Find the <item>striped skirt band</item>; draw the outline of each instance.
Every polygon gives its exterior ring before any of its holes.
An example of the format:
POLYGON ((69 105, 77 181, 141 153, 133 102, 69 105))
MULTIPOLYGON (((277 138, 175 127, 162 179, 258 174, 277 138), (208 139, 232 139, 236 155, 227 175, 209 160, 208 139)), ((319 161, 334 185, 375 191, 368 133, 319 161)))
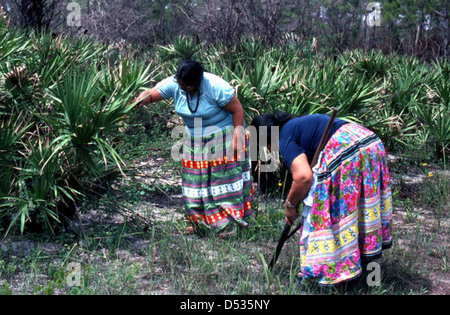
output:
POLYGON ((232 143, 233 138, 229 136, 230 129, 207 137, 198 137, 190 136, 190 147, 185 151, 182 163, 182 187, 183 197, 187 219, 201 228, 206 228, 218 233, 233 223, 244 226, 248 226, 248 219, 252 213, 252 198, 253 194, 248 134, 245 138, 245 144, 240 156, 228 157, 226 154, 232 143))

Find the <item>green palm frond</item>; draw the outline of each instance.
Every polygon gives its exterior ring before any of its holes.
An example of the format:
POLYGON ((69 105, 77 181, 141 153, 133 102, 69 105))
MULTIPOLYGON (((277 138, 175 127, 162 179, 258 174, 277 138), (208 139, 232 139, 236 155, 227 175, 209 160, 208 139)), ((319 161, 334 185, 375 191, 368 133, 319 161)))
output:
POLYGON ((162 62, 173 62, 177 63, 183 60, 190 59, 194 59, 201 50, 202 50, 204 43, 189 37, 181 36, 174 39, 173 44, 165 46, 158 46, 158 54, 162 62))

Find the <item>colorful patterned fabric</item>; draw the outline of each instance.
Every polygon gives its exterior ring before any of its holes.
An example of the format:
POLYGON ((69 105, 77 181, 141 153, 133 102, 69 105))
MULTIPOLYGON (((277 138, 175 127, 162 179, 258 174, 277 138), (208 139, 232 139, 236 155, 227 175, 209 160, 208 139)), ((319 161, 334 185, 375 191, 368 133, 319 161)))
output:
POLYGON ((380 255, 383 249, 389 247, 392 243, 392 197, 389 173, 386 160, 386 153, 382 142, 374 133, 360 126, 353 124, 348 124, 341 127, 329 141, 323 151, 318 166, 317 181, 314 191, 314 197, 310 215, 311 223, 310 233, 306 243, 300 242, 301 265, 302 269, 300 275, 303 279, 316 279, 320 285, 332 285, 355 278, 362 273, 362 260, 366 260, 380 255))
POLYGON ((182 161, 182 186, 186 215, 189 221, 209 230, 216 232, 222 231, 232 223, 244 226, 248 226, 247 219, 252 215, 252 197, 253 193, 252 184, 250 156, 248 148, 248 135, 246 135, 246 142, 243 155, 227 159, 226 152, 231 146, 232 136, 226 136, 227 130, 207 137, 196 138, 190 135, 191 144, 187 150, 185 145, 185 157, 182 161), (204 158, 199 160, 199 156, 204 158))

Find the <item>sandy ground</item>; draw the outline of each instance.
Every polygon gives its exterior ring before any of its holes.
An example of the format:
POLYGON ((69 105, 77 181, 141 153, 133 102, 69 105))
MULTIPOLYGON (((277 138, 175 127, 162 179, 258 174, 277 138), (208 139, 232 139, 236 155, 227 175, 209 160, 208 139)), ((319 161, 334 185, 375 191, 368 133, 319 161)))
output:
MULTIPOLYGON (((395 227, 398 237, 394 253, 404 253, 413 252, 413 255, 419 255, 424 261, 423 265, 425 270, 430 266, 429 270, 419 279, 409 279, 406 275, 404 282, 411 282, 411 288, 427 287, 428 294, 437 295, 445 295, 450 294, 450 273, 448 268, 431 268, 435 264, 442 264, 443 256, 449 257, 447 252, 450 241, 449 232, 436 236, 436 222, 432 211, 423 206, 417 207, 412 204, 415 212, 414 221, 410 218, 404 204, 400 202, 396 207, 394 217, 395 227), (416 233, 419 220, 421 228, 420 232, 424 238, 430 237, 431 242, 429 247, 418 247, 415 239, 410 236, 416 233)), ((181 195, 173 192, 161 190, 158 194, 133 207, 133 212, 128 215, 146 218, 157 226, 159 223, 182 219, 183 200, 181 195)), ((161 187, 166 186, 181 186, 181 177, 170 169, 164 167, 166 161, 162 158, 150 158, 137 164, 136 181, 150 186, 156 183, 161 187)), ((39 250, 47 256, 56 255, 62 250, 62 245, 57 243, 41 243, 16 237, 12 237, 0 242, 0 250, 12 256, 25 257, 39 250)), ((393 171, 391 175, 394 186, 402 185, 398 198, 404 200, 408 198, 414 199, 420 191, 420 187, 428 176, 422 172, 404 174, 393 171)), ((89 229, 95 224, 108 224, 121 225, 124 221, 124 214, 108 215, 104 214, 100 208, 81 215, 74 223, 74 228, 83 229, 89 229)), ((127 240, 134 250, 119 249, 116 253, 117 259, 125 263, 144 264, 145 259, 141 256, 134 253, 140 250, 148 250, 151 241, 138 237, 132 237, 127 240)), ((48 275, 18 274, 10 284, 14 292, 21 292, 25 282, 33 281, 44 283, 49 280, 48 275)), ((270 252, 277 244, 256 244, 250 250, 270 252)), ((99 260, 108 256, 106 250, 102 253, 84 253, 86 260, 99 260)), ((170 294, 170 282, 161 282, 157 291, 152 293, 163 294, 170 294)), ((440 231, 450 231, 450 221, 448 217, 441 221, 440 231)), ((162 267, 158 265, 158 258, 155 258, 155 273, 162 267)), ((140 277, 137 281, 142 281, 144 287, 147 280, 145 275, 140 277)), ((429 170, 435 172, 442 172, 446 176, 450 177, 450 173, 437 170, 429 170)), ((392 267, 395 267, 396 257, 392 257, 392 267)), ((115 187, 118 191, 123 184, 118 183, 115 187)), ((251 268, 258 269, 256 260, 251 268)), ((390 163, 395 163, 395 157, 390 157, 390 163)), ((398 261, 402 261, 403 257, 398 257, 398 261)))

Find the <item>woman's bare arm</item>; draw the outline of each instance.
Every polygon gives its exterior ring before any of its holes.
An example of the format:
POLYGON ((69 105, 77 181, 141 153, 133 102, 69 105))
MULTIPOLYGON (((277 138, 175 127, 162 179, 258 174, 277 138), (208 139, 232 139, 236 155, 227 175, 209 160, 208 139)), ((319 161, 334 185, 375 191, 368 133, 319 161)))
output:
POLYGON ((311 187, 312 183, 313 176, 310 165, 307 158, 306 154, 301 154, 292 162, 291 166, 291 170, 293 178, 292 186, 288 195, 288 200, 290 204, 295 206, 295 208, 286 205, 285 211, 286 221, 290 226, 298 215, 298 205, 303 198, 307 195, 311 187))
POLYGON ((139 104, 135 106, 137 107, 141 107, 148 104, 156 102, 161 101, 164 99, 160 94, 157 89, 153 88, 145 91, 141 93, 138 97, 131 102, 132 103, 137 103, 139 104))
POLYGON ((241 153, 244 149, 244 131, 243 127, 244 113, 243 108, 240 102, 236 96, 234 96, 229 103, 223 109, 229 112, 233 115, 233 124, 235 129, 234 132, 234 137, 231 148, 229 153, 231 153, 235 156, 241 153))

